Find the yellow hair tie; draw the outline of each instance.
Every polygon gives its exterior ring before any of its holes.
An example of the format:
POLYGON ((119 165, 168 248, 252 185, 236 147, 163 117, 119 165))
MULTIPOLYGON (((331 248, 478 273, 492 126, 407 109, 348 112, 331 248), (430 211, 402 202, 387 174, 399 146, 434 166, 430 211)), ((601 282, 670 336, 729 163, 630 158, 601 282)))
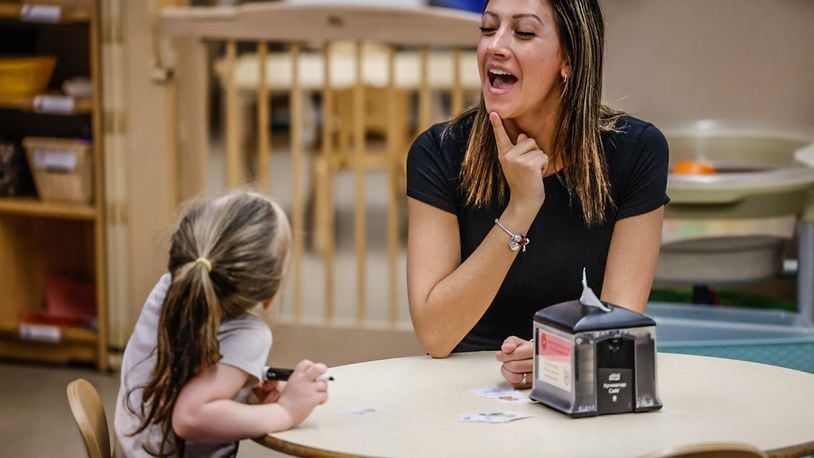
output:
POLYGON ((195 260, 195 263, 200 263, 204 265, 207 269, 208 272, 211 272, 213 268, 211 261, 204 257, 200 257, 195 260))

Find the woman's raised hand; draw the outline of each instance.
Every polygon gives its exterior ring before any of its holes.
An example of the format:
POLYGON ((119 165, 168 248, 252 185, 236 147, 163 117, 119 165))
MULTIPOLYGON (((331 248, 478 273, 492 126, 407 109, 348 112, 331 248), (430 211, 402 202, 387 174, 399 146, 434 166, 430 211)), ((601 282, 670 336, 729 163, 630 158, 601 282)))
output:
POLYGON ((504 127, 502 119, 493 111, 489 116, 494 133, 501 167, 510 189, 511 199, 516 205, 527 206, 536 206, 538 210, 545 200, 545 191, 542 179, 548 164, 548 155, 541 150, 534 139, 520 133, 515 144, 512 142, 504 127))
POLYGON ((314 363, 308 360, 303 360, 297 364, 292 374, 289 378, 279 397, 278 402, 289 415, 291 422, 290 427, 294 427, 303 421, 317 405, 323 404, 327 399, 328 382, 324 380, 316 380, 319 376, 325 373, 327 369, 323 363, 314 363))

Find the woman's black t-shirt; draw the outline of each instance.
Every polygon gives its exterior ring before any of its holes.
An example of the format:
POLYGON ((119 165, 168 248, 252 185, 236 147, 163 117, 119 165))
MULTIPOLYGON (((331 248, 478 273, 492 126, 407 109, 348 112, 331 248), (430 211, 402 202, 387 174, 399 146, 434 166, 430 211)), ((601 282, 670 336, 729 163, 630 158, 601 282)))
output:
MULTIPOLYGON (((474 327, 453 351, 497 350, 506 337, 514 335, 527 339, 531 338, 533 314, 539 309, 565 301, 578 299, 581 293, 582 268, 587 268, 588 283, 597 294, 601 294, 606 261, 613 229, 617 220, 655 210, 669 201, 666 191, 668 167, 668 146, 662 133, 652 124, 624 115, 617 124, 618 132, 603 134, 602 140, 608 169, 613 205, 607 209, 605 222, 586 227, 582 210, 575 197, 570 198, 561 175, 557 174, 544 178, 546 198, 527 235, 531 241, 524 253, 518 254, 489 308, 474 327)), ((407 196, 458 216, 462 262, 471 255, 494 225, 494 221, 503 211, 509 199, 482 207, 465 206, 465 195, 460 188, 460 174, 473 117, 447 129, 447 123, 436 124, 418 137, 411 147, 407 161, 407 196)))

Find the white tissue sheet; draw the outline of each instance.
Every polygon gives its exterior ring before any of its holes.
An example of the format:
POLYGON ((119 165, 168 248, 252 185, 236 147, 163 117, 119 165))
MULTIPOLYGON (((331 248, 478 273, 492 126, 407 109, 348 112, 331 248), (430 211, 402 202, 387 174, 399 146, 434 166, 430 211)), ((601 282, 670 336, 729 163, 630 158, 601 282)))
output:
POLYGON ((612 310, 602 303, 592 290, 587 283, 586 270, 587 269, 583 268, 582 279, 582 284, 583 288, 581 296, 579 302, 584 305, 596 307, 606 312, 610 312, 612 310))

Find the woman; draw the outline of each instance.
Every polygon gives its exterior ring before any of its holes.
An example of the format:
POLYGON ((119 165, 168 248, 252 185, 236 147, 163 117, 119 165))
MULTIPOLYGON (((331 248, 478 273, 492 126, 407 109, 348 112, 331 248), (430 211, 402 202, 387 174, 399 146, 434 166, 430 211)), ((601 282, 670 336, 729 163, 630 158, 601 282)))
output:
POLYGON ((483 14, 477 54, 482 86, 481 104, 447 124, 434 125, 414 142, 408 157, 408 295, 413 323, 421 345, 434 357, 446 357, 450 352, 496 349, 502 375, 517 388, 531 385, 532 347, 530 343, 533 313, 543 307, 580 297, 582 268, 586 268, 590 285, 605 301, 642 312, 645 308, 657 261, 666 193, 668 153, 665 138, 653 125, 611 110, 601 104, 603 22, 598 0, 489 0, 483 14))

